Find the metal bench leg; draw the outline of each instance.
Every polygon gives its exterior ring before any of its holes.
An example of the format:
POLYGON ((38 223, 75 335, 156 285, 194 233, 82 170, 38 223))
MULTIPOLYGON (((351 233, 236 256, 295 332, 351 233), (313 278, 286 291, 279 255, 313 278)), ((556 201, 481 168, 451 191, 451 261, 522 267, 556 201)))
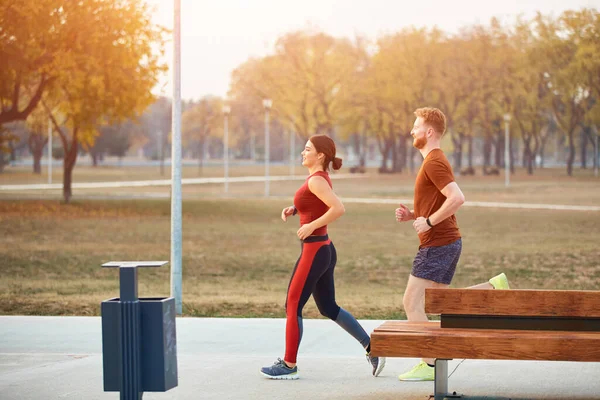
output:
POLYGON ((455 392, 451 393, 453 394, 448 393, 448 359, 436 359, 435 364, 434 396, 433 396, 435 400, 443 400, 449 398, 462 398, 462 395, 455 392))

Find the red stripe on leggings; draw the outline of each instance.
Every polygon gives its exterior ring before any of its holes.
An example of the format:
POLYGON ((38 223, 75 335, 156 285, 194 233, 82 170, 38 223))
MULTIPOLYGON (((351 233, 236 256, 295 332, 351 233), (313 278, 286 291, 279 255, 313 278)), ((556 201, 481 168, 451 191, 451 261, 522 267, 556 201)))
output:
POLYGON ((300 337, 298 321, 298 306, 310 271, 316 254, 321 247, 330 243, 330 240, 320 242, 304 243, 300 260, 290 283, 287 296, 286 321, 286 350, 284 360, 291 363, 296 363, 300 337))

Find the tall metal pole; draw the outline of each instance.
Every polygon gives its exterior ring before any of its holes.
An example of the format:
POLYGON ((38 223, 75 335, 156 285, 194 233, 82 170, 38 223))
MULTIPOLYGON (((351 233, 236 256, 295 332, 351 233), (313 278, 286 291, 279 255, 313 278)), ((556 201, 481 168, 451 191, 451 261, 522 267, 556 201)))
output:
POLYGON ((48 122, 48 183, 51 184, 52 182, 52 147, 53 149, 52 138, 53 134, 52 123, 51 119, 49 117, 48 122))
POLYGON ((265 114, 265 197, 269 197, 270 186, 269 188, 270 178, 270 173, 269 169, 270 159, 270 143, 269 120, 269 110, 267 107, 265 114))
POLYGON ((228 194, 229 174, 229 154, 228 131, 228 117, 231 110, 229 105, 223 106, 224 122, 224 192, 228 194))
POLYGON ((180 66, 181 55, 180 36, 181 38, 180 11, 180 0, 174 0, 174 49, 173 72, 173 94, 172 117, 172 182, 171 205, 171 296, 175 298, 176 310, 176 314, 182 314, 182 206, 181 183, 181 64, 180 66))
POLYGON ((599 133, 600 132, 596 131, 595 140, 595 147, 594 158, 595 156, 594 163, 595 166, 594 171, 594 176, 596 177, 598 176, 599 162, 600 164, 599 155, 599 133))
POLYGON ((509 134, 509 124, 512 117, 508 114, 504 114, 505 128, 505 187, 510 187, 510 150, 509 143, 510 139, 509 134))
POLYGON ((269 122, 269 112, 272 105, 272 100, 268 99, 263 99, 263 105, 265 109, 265 197, 269 197, 269 185, 270 177, 269 173, 270 155, 270 145, 269 122))

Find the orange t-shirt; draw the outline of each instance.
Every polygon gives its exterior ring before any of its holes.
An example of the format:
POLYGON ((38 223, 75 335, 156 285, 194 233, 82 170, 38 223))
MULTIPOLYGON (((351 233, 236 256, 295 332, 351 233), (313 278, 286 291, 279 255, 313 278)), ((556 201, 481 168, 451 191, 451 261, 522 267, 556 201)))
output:
MULTIPOLYGON (((414 212, 415 218, 422 217, 427 218, 439 209, 447 198, 440 192, 444 187, 454 181, 452 169, 446 157, 441 149, 433 149, 425 158, 417 175, 415 184, 414 195, 414 212)), ((451 215, 450 217, 438 223, 431 229, 419 235, 420 243, 419 248, 448 245, 461 238, 459 229, 455 215, 451 215)))

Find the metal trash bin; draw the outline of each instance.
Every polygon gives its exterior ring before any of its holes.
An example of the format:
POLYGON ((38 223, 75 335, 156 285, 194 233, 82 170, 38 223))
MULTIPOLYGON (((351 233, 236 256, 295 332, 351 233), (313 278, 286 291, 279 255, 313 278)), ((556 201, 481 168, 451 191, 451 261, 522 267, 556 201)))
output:
POLYGON ((177 366, 175 298, 171 297, 165 298, 137 298, 137 267, 159 267, 166 264, 166 261, 141 262, 112 262, 101 265, 105 267, 118 267, 120 274, 120 297, 108 299, 101 303, 104 391, 121 391, 121 400, 141 399, 144 391, 155 392, 164 392, 178 385, 177 366))

